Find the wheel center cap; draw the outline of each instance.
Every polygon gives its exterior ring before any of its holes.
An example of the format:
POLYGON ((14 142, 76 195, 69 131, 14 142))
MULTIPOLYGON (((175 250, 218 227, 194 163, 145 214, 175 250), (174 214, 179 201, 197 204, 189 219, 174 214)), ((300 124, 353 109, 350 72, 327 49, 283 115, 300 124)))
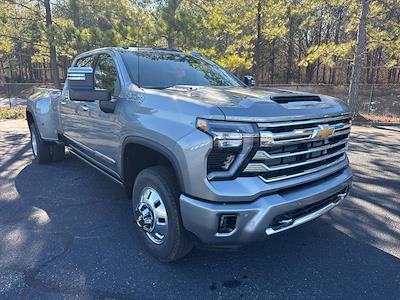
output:
POLYGON ((145 231, 147 232, 151 232, 154 228, 154 216, 152 211, 150 207, 145 203, 140 203, 136 209, 136 221, 137 225, 145 231))

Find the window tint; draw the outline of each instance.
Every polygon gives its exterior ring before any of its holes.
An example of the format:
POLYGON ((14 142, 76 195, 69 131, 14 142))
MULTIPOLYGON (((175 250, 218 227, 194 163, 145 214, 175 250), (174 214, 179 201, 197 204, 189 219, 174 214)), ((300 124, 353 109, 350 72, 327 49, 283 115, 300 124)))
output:
POLYGON ((93 57, 91 56, 87 56, 89 57, 85 57, 78 59, 75 65, 77 67, 93 67, 93 57))
POLYGON ((94 74, 95 88, 100 89, 104 89, 108 90, 113 94, 116 86, 118 75, 115 65, 113 61, 112 57, 106 54, 100 54, 97 61, 94 74))
POLYGON ((240 86, 243 84, 227 71, 210 61, 181 53, 177 53, 154 51, 148 51, 144 50, 139 52, 124 52, 123 57, 129 73, 133 81, 141 87, 154 88, 165 88, 176 85, 213 86, 240 86))

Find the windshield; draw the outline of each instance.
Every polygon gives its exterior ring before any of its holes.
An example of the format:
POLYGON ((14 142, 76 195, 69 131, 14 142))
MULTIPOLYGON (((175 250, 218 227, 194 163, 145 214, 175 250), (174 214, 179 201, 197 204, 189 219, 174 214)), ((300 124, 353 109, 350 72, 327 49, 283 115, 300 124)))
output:
POLYGON ((215 64, 203 59, 181 53, 176 53, 157 51, 142 50, 138 52, 124 52, 122 55, 132 80, 137 85, 144 88, 166 88, 178 85, 205 86, 242 86, 242 83, 227 71, 215 64), (138 63, 140 71, 138 75, 138 63))

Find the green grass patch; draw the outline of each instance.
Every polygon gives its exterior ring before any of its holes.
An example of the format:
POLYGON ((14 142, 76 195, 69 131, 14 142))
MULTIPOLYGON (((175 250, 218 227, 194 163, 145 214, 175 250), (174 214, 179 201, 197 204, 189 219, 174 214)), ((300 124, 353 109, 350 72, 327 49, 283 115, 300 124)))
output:
POLYGON ((26 110, 25 106, 15 106, 17 107, 7 108, 0 108, 0 119, 25 119, 26 115, 26 110))

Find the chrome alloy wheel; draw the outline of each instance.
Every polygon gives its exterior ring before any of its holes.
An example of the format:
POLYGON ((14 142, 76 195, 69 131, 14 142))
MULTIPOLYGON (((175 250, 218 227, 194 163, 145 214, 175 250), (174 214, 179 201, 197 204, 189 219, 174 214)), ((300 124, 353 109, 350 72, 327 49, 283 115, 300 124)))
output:
POLYGON ((158 192, 154 188, 147 187, 142 190, 140 197, 140 201, 137 207, 135 212, 137 225, 145 232, 147 236, 153 243, 158 244, 162 243, 166 234, 168 230, 168 219, 166 209, 162 199, 158 192))
POLYGON ((38 155, 38 144, 37 137, 35 131, 36 130, 31 130, 31 140, 32 150, 35 157, 38 155))

